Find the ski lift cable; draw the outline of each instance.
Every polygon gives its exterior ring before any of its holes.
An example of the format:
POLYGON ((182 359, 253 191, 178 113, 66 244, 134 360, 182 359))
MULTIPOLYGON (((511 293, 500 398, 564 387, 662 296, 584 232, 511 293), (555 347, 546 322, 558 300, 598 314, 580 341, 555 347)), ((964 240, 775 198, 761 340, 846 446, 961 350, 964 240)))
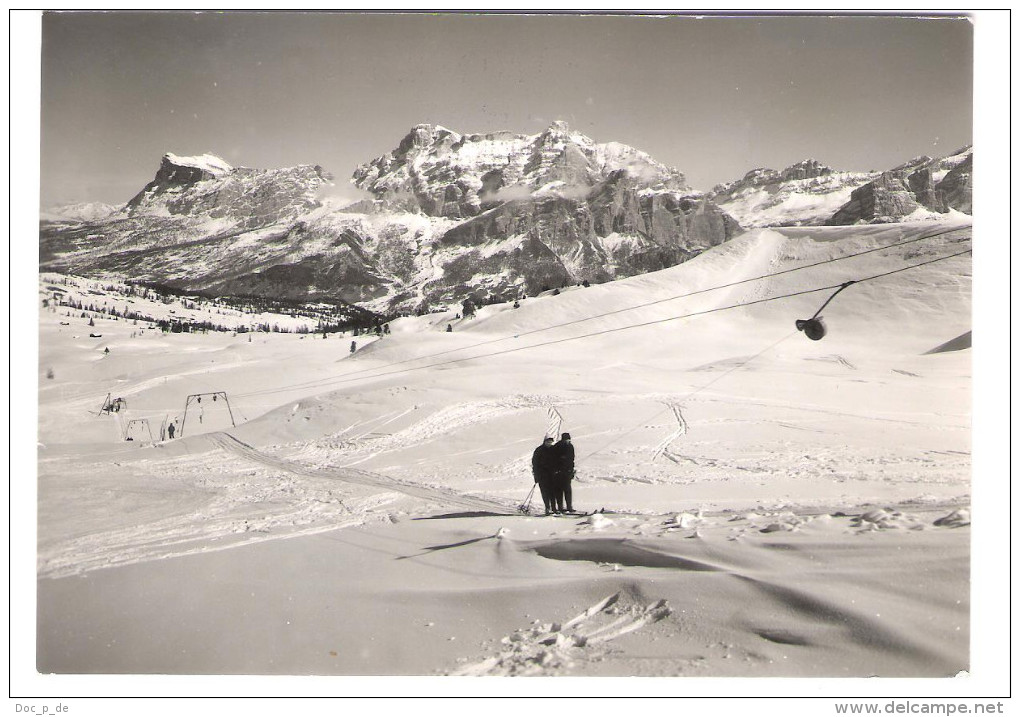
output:
MULTIPOLYGON (((343 374, 343 377, 352 377, 361 374, 468 350, 496 343, 569 326, 625 312, 685 298, 697 295, 779 276, 872 253, 910 244, 969 228, 970 224, 956 227, 894 243, 830 259, 707 288, 631 306, 562 323, 531 330, 510 336, 494 338, 467 346, 456 348, 394 362, 380 367, 372 367, 360 369, 343 374)), ((307 387, 314 388, 324 381, 328 382, 335 379, 320 379, 289 385, 286 389, 307 387)), ((239 394, 239 397, 261 394, 265 392, 253 392, 249 394, 239 394)))
MULTIPOLYGON (((535 349, 604 335, 633 328, 639 328, 681 319, 704 315, 801 296, 843 288, 844 284, 836 284, 772 297, 707 309, 679 315, 604 329, 577 336, 523 346, 517 346, 493 352, 443 361, 356 377, 348 374, 315 382, 313 386, 299 385, 240 394, 239 397, 262 396, 290 391, 299 388, 323 388, 358 380, 378 378, 404 373, 496 356, 500 356, 530 349, 535 349)), ((871 280, 913 269, 940 261, 944 261, 971 253, 973 249, 967 249, 963 251, 857 279, 854 284, 859 285, 871 280)), ((379 367, 375 370, 387 369, 395 363, 379 367)))
MULTIPOLYGON (((735 371, 742 368, 755 359, 797 334, 800 328, 784 336, 757 353, 726 371, 707 383, 691 392, 679 401, 679 405, 685 404, 690 398, 715 384, 735 371)), ((815 318, 832 301, 839 292, 855 284, 901 272, 925 264, 918 264, 855 281, 844 282, 832 296, 815 312, 815 318)), ((666 408, 659 411, 653 416, 642 421, 609 442, 597 448, 584 458, 589 458, 615 443, 636 430, 641 426, 657 418, 665 412, 670 410, 672 406, 666 406, 666 408)), ((958 256, 971 250, 968 250, 952 256, 958 256)), ((943 259, 937 259, 927 263, 932 263, 943 259)))
MULTIPOLYGON (((328 379, 309 385, 300 384, 274 389, 252 392, 240 396, 266 395, 301 388, 322 387, 366 379, 374 379, 393 375, 512 353, 533 348, 538 348, 601 335, 714 313, 731 309, 755 305, 792 297, 842 288, 844 284, 836 284, 725 306, 619 327, 523 346, 513 347, 489 353, 466 357, 366 376, 354 377, 348 374, 332 379, 328 379)), ((856 280, 857 284, 971 253, 971 248, 957 253, 856 280)), ((386 369, 395 364, 380 366, 376 370, 386 369)))
MULTIPOLYGON (((448 354, 472 349, 533 334, 569 326, 625 312, 719 290, 819 266, 905 245, 959 231, 971 227, 964 225, 910 239, 826 260, 721 285, 698 290, 594 315, 532 330, 505 337, 499 337, 463 347, 455 348, 391 363, 383 367, 367 368, 356 370, 343 375, 351 376, 393 366, 429 359, 448 354)), ((307 381, 303 384, 313 388, 319 381, 307 381)))

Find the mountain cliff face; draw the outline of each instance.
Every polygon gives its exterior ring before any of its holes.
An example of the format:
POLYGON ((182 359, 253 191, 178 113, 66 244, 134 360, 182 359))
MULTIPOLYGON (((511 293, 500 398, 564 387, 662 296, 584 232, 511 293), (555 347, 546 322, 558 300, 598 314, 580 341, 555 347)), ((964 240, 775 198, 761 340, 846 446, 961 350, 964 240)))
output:
POLYGON ((320 205, 315 195, 320 187, 332 179, 318 166, 303 165, 285 169, 263 170, 232 167, 220 158, 208 154, 197 157, 179 157, 173 154, 165 154, 153 181, 126 204, 125 211, 130 217, 166 215, 223 219, 242 229, 254 229, 297 218, 320 205))
POLYGON ((446 304, 465 294, 516 295, 584 280, 599 282, 672 266, 738 234, 741 226, 704 196, 689 187, 682 173, 659 163, 643 152, 619 143, 599 144, 558 121, 537 136, 502 133, 462 135, 434 125, 416 125, 395 151, 358 168, 352 182, 374 195, 382 207, 462 221, 439 237, 435 263, 442 268, 443 280, 428 282, 423 299, 446 304))
POLYGON ((674 266, 743 232, 741 227, 887 220, 916 215, 918 206, 970 212, 970 153, 938 160, 923 158, 883 174, 838 172, 811 159, 781 170, 758 169, 705 195, 690 187, 682 173, 625 144, 595 142, 559 121, 535 136, 499 132, 463 135, 440 126, 418 125, 392 151, 357 168, 351 181, 374 198, 341 208, 318 195, 331 178, 318 165, 279 169, 236 168, 214 155, 163 157, 154 179, 120 209, 43 216, 40 234, 40 262, 42 270, 150 281, 189 291, 356 304, 380 313, 410 312, 457 305, 469 296, 477 302, 501 300, 581 281, 600 282, 674 266))
POLYGON ((938 190, 942 192, 942 199, 947 207, 968 214, 972 214, 972 186, 973 158, 972 153, 968 153, 965 159, 945 173, 944 177, 937 183, 938 190))
POLYGON ((47 270, 92 274, 111 273, 191 290, 359 303, 381 312, 409 311, 437 305, 505 298, 585 280, 597 282, 672 266, 741 232, 740 224, 687 184, 681 173, 624 144, 596 142, 559 122, 536 136, 503 132, 463 135, 438 126, 416 125, 393 151, 356 169, 352 181, 376 198, 342 210, 316 199, 316 193, 331 178, 315 165, 265 171, 232 166, 214 155, 187 157, 165 154, 155 177, 123 209, 105 220, 89 223, 43 223, 40 259, 47 270))
POLYGON ((935 159, 926 156, 919 157, 882 174, 877 178, 853 191, 848 202, 835 213, 827 223, 833 225, 846 225, 858 223, 884 223, 901 221, 908 217, 922 218, 933 213, 944 214, 952 210, 971 213, 971 192, 972 152, 968 146, 947 157, 935 159))
POLYGON ((462 135, 440 126, 418 125, 402 140, 397 149, 358 168, 351 181, 391 207, 451 218, 468 218, 507 201, 526 198, 539 191, 576 195, 594 186, 614 172, 624 169, 642 179, 646 186, 678 192, 691 192, 682 173, 659 163, 643 152, 619 143, 598 144, 581 133, 571 131, 565 122, 555 122, 539 135, 519 135, 506 132, 462 135))

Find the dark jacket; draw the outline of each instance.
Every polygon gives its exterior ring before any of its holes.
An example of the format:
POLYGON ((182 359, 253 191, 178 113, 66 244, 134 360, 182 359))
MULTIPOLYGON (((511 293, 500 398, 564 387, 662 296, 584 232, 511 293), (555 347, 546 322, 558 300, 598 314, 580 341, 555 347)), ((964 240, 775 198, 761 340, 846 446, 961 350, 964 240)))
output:
POLYGON ((574 475, 575 457, 575 450, 573 445, 568 441, 561 440, 552 446, 554 471, 555 475, 558 479, 568 481, 572 479, 574 475))
POLYGON ((556 464, 555 463, 556 457, 554 451, 555 445, 547 445, 543 443, 534 450, 532 458, 532 468, 535 481, 537 483, 551 479, 555 471, 556 464))

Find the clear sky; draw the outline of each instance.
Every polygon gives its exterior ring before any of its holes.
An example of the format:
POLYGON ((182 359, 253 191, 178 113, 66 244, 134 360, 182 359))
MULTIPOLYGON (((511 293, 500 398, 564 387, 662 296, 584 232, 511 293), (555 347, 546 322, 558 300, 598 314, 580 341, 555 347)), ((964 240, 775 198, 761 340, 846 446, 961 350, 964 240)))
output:
POLYGON ((46 13, 42 24, 41 205, 76 201, 125 202, 153 178, 162 155, 215 153, 237 166, 270 167, 318 163, 337 176, 338 191, 354 197, 346 182, 357 165, 393 149, 413 125, 428 122, 466 133, 504 129, 530 135, 559 118, 598 141, 627 143, 684 172, 693 186, 705 190, 762 166, 780 169, 808 157, 844 170, 888 169, 917 155, 943 155, 972 142, 973 39, 971 22, 964 18, 844 17, 684 17, 427 15, 224 12, 46 13))

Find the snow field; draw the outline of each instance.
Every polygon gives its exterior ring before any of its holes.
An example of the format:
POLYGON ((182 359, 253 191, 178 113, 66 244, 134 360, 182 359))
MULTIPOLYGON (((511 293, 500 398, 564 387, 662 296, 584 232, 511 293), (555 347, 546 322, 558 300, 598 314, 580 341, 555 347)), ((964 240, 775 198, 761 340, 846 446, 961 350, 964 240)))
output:
POLYGON ((968 256, 848 287, 824 311, 830 334, 814 343, 795 330, 793 320, 812 316, 831 290, 716 313, 713 309, 860 278, 961 250, 969 230, 845 261, 681 298, 689 293, 922 235, 931 224, 903 226, 782 229, 749 233, 672 270, 487 308, 445 333, 453 313, 395 320, 391 335, 349 354, 350 338, 224 334, 135 336, 123 321, 104 324, 102 340, 84 341, 45 310, 40 316, 39 556, 42 666, 61 672, 77 669, 342 674, 946 675, 967 667, 971 367, 969 351, 924 353, 970 329, 968 256), (576 507, 607 511, 586 517, 538 518, 516 512, 531 487, 530 456, 546 427, 551 406, 561 414, 577 448, 576 507), (233 428, 219 407, 195 424, 190 406, 184 439, 154 444, 121 440, 117 421, 181 413, 186 394, 225 390, 240 417, 233 428), (204 626, 169 638, 176 650, 160 655, 133 622, 183 620, 185 610, 204 626), (61 609, 84 599, 67 648, 55 649, 61 609), (129 402, 118 417, 92 415, 108 392, 129 402), (678 405, 689 429, 653 460, 654 450, 678 428, 669 405, 678 405), (191 577, 193 602, 167 608, 182 573, 191 577), (165 589, 158 617, 126 597, 165 589), (99 651, 89 640, 117 632, 130 647, 99 651), (227 609, 248 599, 245 590, 270 597, 248 613, 227 609), (86 599, 67 581, 83 579, 90 585, 86 599), (109 622, 122 609, 128 622, 109 622), (264 636, 259 619, 275 626, 264 636))

